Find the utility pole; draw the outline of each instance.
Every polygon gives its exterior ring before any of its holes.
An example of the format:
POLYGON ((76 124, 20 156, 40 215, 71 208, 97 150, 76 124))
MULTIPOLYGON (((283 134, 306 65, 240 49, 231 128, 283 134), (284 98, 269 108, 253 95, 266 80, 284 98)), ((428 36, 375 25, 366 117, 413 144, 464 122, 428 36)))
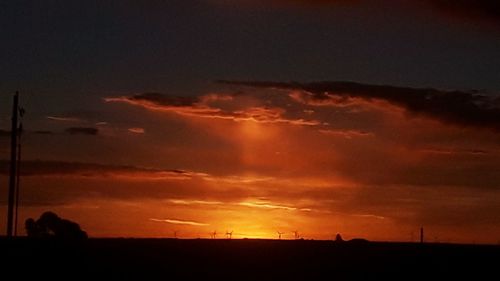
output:
POLYGON ((14 200, 15 199, 16 181, 17 158, 18 122, 19 100, 19 94, 17 91, 14 96, 13 103, 12 117, 11 130, 11 149, 10 172, 9 184, 8 201, 7 228, 7 237, 12 237, 13 231, 14 200))
POLYGON ((16 174, 16 187, 15 198, 14 229, 14 236, 18 237, 18 232, 19 208, 19 204, 20 182, 20 175, 21 153, 21 144, 22 142, 21 137, 23 133, 23 127, 22 120, 24 112, 24 109, 20 109, 20 110, 19 114, 21 118, 21 122, 19 126, 18 139, 17 163, 16 174))

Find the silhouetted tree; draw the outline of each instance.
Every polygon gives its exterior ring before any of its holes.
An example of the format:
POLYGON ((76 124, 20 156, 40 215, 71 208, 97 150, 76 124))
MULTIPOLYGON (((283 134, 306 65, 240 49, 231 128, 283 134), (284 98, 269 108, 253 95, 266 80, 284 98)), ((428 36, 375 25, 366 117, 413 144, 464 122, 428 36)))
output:
POLYGON ((28 237, 40 237, 41 233, 41 232, 37 224, 34 219, 30 218, 28 218, 25 222, 25 227, 28 237))
POLYGON ((344 242, 344 241, 340 234, 338 233, 335 238, 335 242, 344 242))
POLYGON ((26 230, 28 237, 55 237, 59 238, 80 239, 85 239, 88 237, 86 232, 82 230, 78 224, 69 220, 63 219, 58 216, 54 213, 49 211, 42 214, 39 219, 35 221, 31 218, 27 219, 25 223, 26 230))

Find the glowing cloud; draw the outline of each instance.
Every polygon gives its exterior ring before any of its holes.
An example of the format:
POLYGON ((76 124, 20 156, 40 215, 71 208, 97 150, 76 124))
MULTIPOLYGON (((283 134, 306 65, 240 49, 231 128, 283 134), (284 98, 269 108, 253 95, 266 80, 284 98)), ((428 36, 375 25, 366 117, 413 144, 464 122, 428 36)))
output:
POLYGON ((196 97, 177 97, 165 95, 157 93, 145 93, 127 97, 126 96, 105 98, 104 101, 109 102, 120 102, 142 107, 149 110, 164 112, 170 112, 185 116, 226 120, 232 120, 238 122, 242 122, 249 121, 257 123, 280 123, 304 126, 315 126, 321 123, 315 120, 306 120, 302 118, 289 118, 285 117, 286 110, 280 107, 258 106, 246 106, 243 102, 236 99, 236 96, 212 94, 196 97), (215 104, 215 102, 221 102, 224 104, 215 104), (236 107, 239 109, 228 109, 232 107, 236 107))
POLYGON ((245 202, 240 202, 236 204, 240 206, 255 208, 268 209, 282 210, 291 211, 308 211, 306 212, 312 211, 311 209, 307 208, 300 208, 289 206, 282 205, 278 204, 274 204, 269 202, 251 201, 243 201, 245 202))
POLYGON ((220 205, 225 203, 218 201, 212 201, 194 200, 188 200, 176 199, 172 199, 167 201, 174 204, 183 205, 220 205))
POLYGON ((372 218, 382 220, 387 219, 383 216, 381 216, 370 214, 355 214, 351 216, 354 216, 364 218, 372 218))
POLYGON ((173 224, 181 225, 200 226, 209 226, 209 224, 192 221, 185 220, 171 219, 159 219, 151 218, 148 220, 156 222, 163 222, 173 224))
POLYGON ((71 117, 64 117, 50 116, 46 116, 47 119, 54 121, 71 122, 80 122, 83 121, 79 118, 71 117))
POLYGON ((357 137, 373 137, 374 135, 373 133, 369 132, 353 130, 340 130, 327 129, 323 130, 319 130, 319 132, 326 135, 342 137, 347 139, 351 139, 357 137))
POLYGON ((135 127, 133 128, 129 128, 128 131, 132 133, 139 134, 144 134, 145 132, 146 131, 142 128, 139 128, 135 127))

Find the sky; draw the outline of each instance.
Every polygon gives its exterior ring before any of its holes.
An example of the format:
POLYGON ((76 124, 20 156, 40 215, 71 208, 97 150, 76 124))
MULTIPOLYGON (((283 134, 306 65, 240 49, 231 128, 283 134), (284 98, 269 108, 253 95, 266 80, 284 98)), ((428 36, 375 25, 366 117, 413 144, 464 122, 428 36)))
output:
POLYGON ((500 240, 500 32, 500 5, 495 1, 444 0, 406 1, 195 0, 147 1, 5 1, 0 4, 0 195, 0 228, 5 228, 8 174, 10 115, 13 92, 19 91, 26 113, 23 124, 19 233, 24 234, 23 221, 49 210, 78 223, 92 237, 159 237, 208 238, 215 230, 222 239, 227 231, 233 231, 233 238, 277 238, 280 231, 285 239, 292 239, 296 230, 305 239, 332 239, 339 232, 346 240, 357 237, 387 241, 417 241, 421 225, 425 228, 427 241, 471 243, 496 243, 500 240))

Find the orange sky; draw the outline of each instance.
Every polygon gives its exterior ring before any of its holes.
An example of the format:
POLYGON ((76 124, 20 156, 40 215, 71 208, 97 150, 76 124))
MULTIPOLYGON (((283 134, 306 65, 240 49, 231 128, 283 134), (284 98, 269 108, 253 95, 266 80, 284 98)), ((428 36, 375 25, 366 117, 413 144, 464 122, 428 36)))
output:
MULTIPOLYGON (((500 234, 500 193, 497 188, 500 181, 500 133, 492 129, 454 124, 426 114, 418 114, 389 100, 332 96, 327 100, 306 100, 307 91, 220 86, 218 91, 210 91, 197 97, 183 98, 158 94, 119 95, 103 97, 100 102, 108 112, 99 120, 87 120, 63 116, 51 116, 39 121, 39 127, 50 128, 51 133, 28 132, 24 141, 24 163, 21 194, 21 222, 28 217, 36 217, 46 210, 54 211, 63 217, 77 221, 92 237, 172 237, 175 230, 181 238, 210 237, 210 232, 216 231, 222 239, 226 231, 234 231, 233 238, 253 237, 277 238, 277 231, 284 232, 283 238, 291 239, 296 229, 304 238, 331 239, 339 232, 346 238, 360 237, 375 240, 417 241, 419 227, 424 225, 429 241, 496 243, 500 234), (98 134, 67 132, 64 127, 97 127, 98 134)), ((7 182, 5 168, 2 168, 2 181, 7 182)), ((2 148, 2 159, 7 159, 8 151, 2 148)), ((5 226, 5 217, 0 217, 1 227, 5 226)))

